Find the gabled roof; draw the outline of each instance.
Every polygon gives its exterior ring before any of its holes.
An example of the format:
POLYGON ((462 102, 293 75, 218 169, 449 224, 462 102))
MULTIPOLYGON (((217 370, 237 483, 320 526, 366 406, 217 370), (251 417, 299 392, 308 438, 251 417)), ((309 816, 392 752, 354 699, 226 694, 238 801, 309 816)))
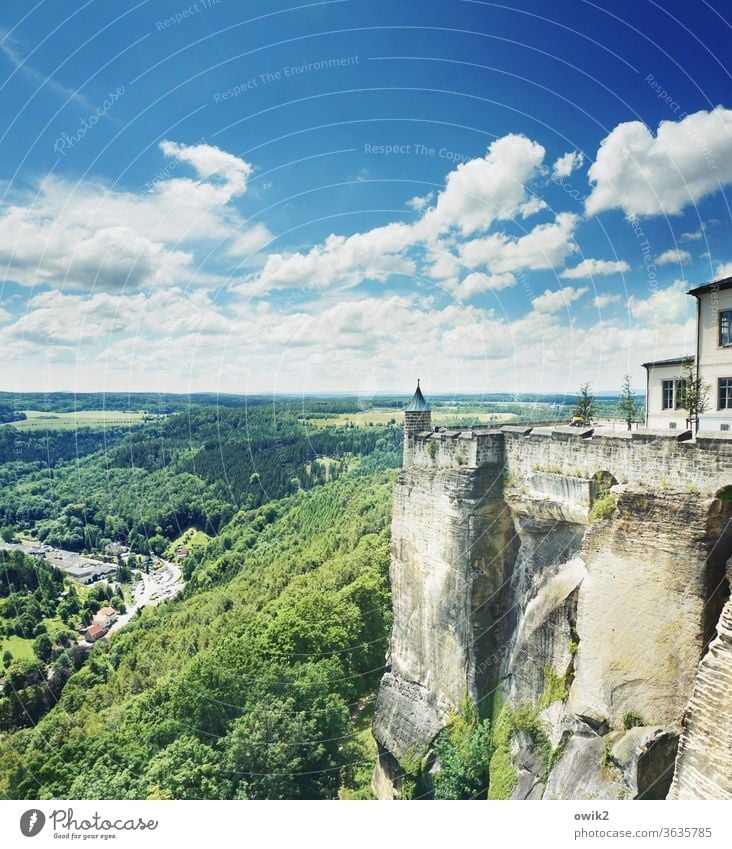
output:
POLYGON ((655 366, 674 365, 693 364, 695 360, 695 355, 687 355, 687 356, 647 362, 642 364, 642 367, 646 368, 655 366))
POLYGON ((732 288, 732 277, 728 277, 726 278, 711 282, 699 287, 689 290, 687 294, 696 296, 710 292, 732 288))
POLYGON ((421 391, 418 378, 417 388, 409 405, 405 408, 404 412, 430 412, 430 409, 421 391))

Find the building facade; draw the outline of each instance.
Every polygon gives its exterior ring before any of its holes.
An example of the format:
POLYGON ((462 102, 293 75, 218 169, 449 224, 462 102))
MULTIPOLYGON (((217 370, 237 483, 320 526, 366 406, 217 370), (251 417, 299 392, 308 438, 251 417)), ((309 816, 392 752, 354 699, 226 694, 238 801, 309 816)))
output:
POLYGON ((691 365, 695 377, 700 378, 709 388, 708 406, 699 416, 699 430, 729 431, 732 426, 732 276, 691 290, 687 293, 696 299, 697 309, 696 350, 693 354, 672 359, 644 363, 647 373, 646 426, 652 429, 670 429, 685 430, 693 427, 688 410, 684 408, 684 377, 691 365))

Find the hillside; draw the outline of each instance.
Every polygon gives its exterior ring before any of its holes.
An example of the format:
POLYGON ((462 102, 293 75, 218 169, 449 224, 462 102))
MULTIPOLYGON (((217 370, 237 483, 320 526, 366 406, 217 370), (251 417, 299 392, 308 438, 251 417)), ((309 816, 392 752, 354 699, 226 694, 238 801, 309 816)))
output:
POLYGON ((366 463, 335 480, 235 514, 215 539, 191 561, 186 597, 145 611, 106 645, 96 645, 86 665, 70 677, 55 707, 34 727, 3 736, 0 754, 0 795, 7 798, 330 798, 341 792, 364 795, 373 753, 364 747, 363 718, 383 668, 390 621, 387 576, 389 560, 388 533, 394 471, 369 470, 366 463))

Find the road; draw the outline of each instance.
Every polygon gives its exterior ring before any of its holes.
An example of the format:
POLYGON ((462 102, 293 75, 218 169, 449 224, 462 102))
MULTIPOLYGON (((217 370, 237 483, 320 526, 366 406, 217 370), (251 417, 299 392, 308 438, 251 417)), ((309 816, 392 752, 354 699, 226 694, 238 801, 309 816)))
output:
MULTIPOLYGON (((129 605, 125 614, 121 614, 108 631, 108 635, 125 626, 140 608, 147 606, 155 606, 168 599, 173 597, 185 586, 180 569, 176 564, 165 560, 157 556, 153 556, 155 567, 149 574, 139 570, 140 579, 133 587, 133 602, 129 605)), ((102 565, 109 565, 90 557, 82 556, 74 552, 46 547, 46 561, 64 570, 71 566, 78 565, 80 561, 102 565)), ((29 544, 0 542, 0 549, 30 551, 41 547, 39 543, 29 544)))
POLYGON ((136 613, 140 609, 146 606, 155 606, 174 596, 185 586, 180 569, 176 564, 154 556, 156 567, 149 575, 143 571, 139 572, 141 580, 133 586, 133 592, 134 602, 128 606, 126 613, 119 616, 117 620, 109 629, 108 635, 124 627, 136 613))

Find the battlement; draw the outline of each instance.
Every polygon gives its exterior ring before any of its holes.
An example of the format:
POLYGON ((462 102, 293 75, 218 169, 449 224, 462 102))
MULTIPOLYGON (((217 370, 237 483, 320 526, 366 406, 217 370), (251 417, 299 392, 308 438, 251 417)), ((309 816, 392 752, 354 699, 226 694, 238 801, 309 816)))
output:
POLYGON ((476 469, 489 464, 502 464, 507 474, 517 478, 526 478, 537 472, 558 474, 589 479, 599 472, 608 472, 620 483, 660 488, 697 490, 701 493, 713 494, 723 487, 732 484, 732 434, 721 432, 699 432, 694 440, 687 435, 666 431, 637 430, 633 432, 574 428, 566 426, 535 427, 527 426, 505 426, 499 429, 479 428, 455 430, 443 428, 414 434, 410 439, 409 452, 405 454, 405 465, 419 467, 476 469))

